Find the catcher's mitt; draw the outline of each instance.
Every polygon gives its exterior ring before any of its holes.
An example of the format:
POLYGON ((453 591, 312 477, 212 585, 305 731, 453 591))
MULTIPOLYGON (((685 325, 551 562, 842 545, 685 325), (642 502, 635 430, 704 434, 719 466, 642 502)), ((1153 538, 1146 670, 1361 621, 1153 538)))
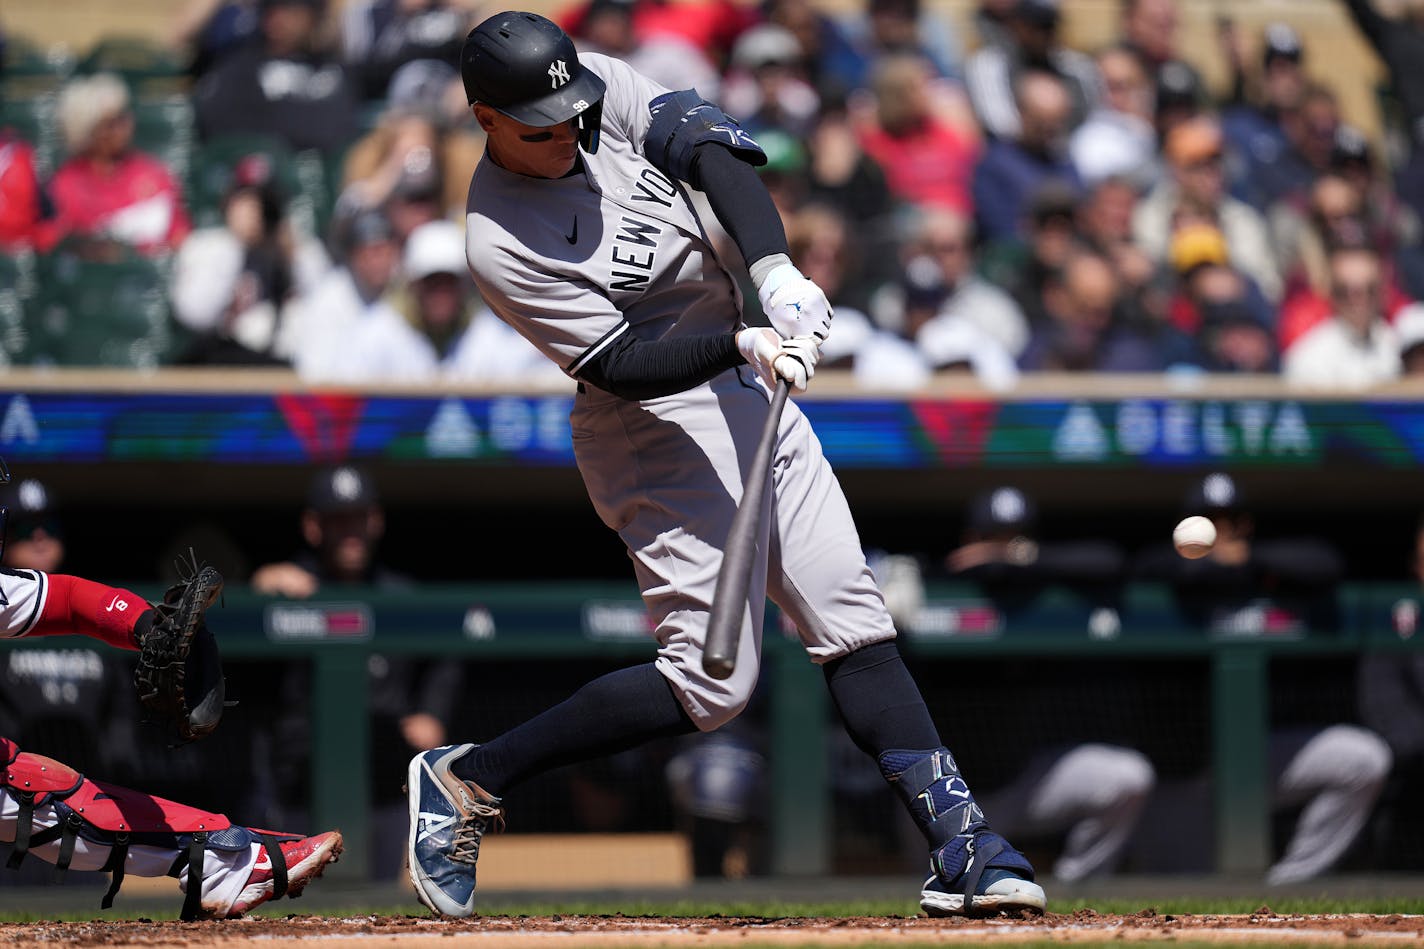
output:
POLYGON ((140 655, 134 677, 138 696, 154 723, 172 724, 181 744, 206 736, 218 726, 224 706, 224 678, 216 641, 204 622, 204 612, 219 598, 223 588, 223 578, 215 568, 205 566, 196 569, 188 578, 170 586, 155 609, 149 630, 139 636, 140 655))

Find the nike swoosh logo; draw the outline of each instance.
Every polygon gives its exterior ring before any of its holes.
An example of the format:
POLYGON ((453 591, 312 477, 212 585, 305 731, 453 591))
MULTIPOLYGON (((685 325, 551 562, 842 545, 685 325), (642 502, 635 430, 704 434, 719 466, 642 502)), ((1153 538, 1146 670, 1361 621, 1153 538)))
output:
POLYGON ((568 243, 572 245, 577 243, 578 227, 578 221, 575 216, 572 232, 564 236, 568 243))

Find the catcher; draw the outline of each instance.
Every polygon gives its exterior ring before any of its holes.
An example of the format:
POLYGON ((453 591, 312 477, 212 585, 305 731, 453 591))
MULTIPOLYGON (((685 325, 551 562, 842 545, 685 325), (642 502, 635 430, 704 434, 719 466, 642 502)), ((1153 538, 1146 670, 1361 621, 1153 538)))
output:
MULTIPOLYGON (((297 895, 341 853, 343 839, 335 830, 309 837, 236 826, 224 816, 88 778, 59 762, 19 748, 14 742, 0 735, 0 842, 13 843, 7 866, 17 868, 30 853, 55 865, 60 875, 69 868, 113 873, 101 906, 109 909, 126 873, 142 876, 174 875, 185 896, 182 919, 236 918, 270 899, 297 895)), ((221 719, 224 695, 220 658, 203 616, 220 595, 224 582, 217 570, 195 564, 188 577, 167 589, 160 603, 151 605, 134 593, 73 576, 28 569, 0 568, 0 638, 78 634, 141 653, 135 677, 140 700, 153 720, 171 724, 179 741, 190 741, 210 733, 221 719)), ((0 507, 0 556, 3 552, 5 508, 0 507)), ((0 460, 0 484, 10 479, 0 460)))

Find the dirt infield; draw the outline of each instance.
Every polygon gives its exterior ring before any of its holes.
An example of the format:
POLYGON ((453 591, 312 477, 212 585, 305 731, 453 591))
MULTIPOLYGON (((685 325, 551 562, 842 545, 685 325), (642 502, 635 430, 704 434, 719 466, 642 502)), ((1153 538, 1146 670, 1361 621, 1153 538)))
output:
POLYGON ((294 940, 323 949, 372 949, 387 942, 401 949, 466 944, 484 949, 523 949, 527 947, 635 947, 979 944, 1046 941, 1072 943, 1158 941, 1224 944, 1373 945, 1424 944, 1424 916, 1376 915, 1299 916, 1279 915, 1264 907, 1251 915, 1160 915, 1150 909, 1131 915, 1105 915, 1089 910, 1016 919, 979 920, 876 917, 840 918, 692 918, 560 916, 538 917, 490 916, 459 920, 412 916, 386 916, 251 918, 239 921, 192 923, 147 920, 0 924, 0 941, 9 944, 121 947, 183 946, 192 949, 219 949, 254 940, 277 947, 294 940))

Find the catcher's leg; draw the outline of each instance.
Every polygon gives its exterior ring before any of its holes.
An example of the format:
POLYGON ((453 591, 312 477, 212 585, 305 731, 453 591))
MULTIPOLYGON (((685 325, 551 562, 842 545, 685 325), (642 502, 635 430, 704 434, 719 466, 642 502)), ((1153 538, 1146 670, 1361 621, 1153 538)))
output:
POLYGON ((233 826, 226 817, 121 787, 90 780, 55 760, 19 751, 13 743, 0 738, 0 756, 8 760, 0 777, 0 839, 14 844, 9 866, 17 867, 30 853, 55 865, 60 876, 68 869, 110 871, 114 879, 101 904, 108 909, 127 872, 140 876, 175 876, 185 896, 183 919, 236 917, 271 898, 298 895, 341 851, 340 833, 330 832, 306 838, 233 826), (199 886, 189 885, 196 875, 199 886))

